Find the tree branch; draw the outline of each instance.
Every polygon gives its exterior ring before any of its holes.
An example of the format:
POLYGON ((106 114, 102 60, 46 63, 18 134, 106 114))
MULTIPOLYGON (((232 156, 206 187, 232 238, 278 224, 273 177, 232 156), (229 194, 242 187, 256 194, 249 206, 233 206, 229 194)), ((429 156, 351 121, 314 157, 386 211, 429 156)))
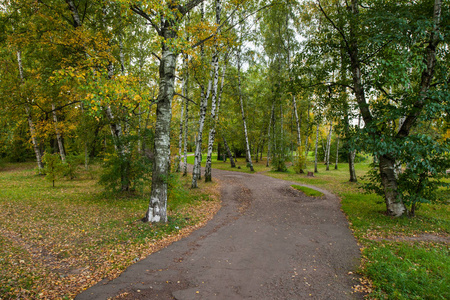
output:
POLYGON ((161 35, 161 29, 154 23, 152 18, 140 8, 136 5, 130 5, 130 9, 134 12, 142 17, 148 21, 149 21, 153 28, 157 31, 158 35, 161 35))
POLYGON ((350 47, 346 37, 343 31, 331 20, 322 7, 320 3, 320 1, 316 2, 318 3, 319 8, 324 16, 332 25, 338 32, 341 36, 346 45, 346 48, 349 49, 350 47))
POLYGON ((156 53, 152 52, 151 53, 152 55, 156 57, 160 62, 161 60, 161 59, 156 53))
POLYGON ((174 95, 179 96, 198 106, 200 105, 191 99, 181 94, 175 92, 174 95))
MULTIPOLYGON (((227 18, 217 29, 215 33, 212 34, 206 38, 194 44, 191 48, 194 49, 217 35, 217 33, 227 22, 234 14, 237 10, 237 7, 227 18)), ((239 21, 229 27, 222 32, 226 32, 232 29, 236 26, 244 22, 246 19, 262 10, 269 7, 273 5, 272 3, 262 7, 247 15, 239 21)))
POLYGON ((178 9, 182 16, 186 15, 188 13, 199 4, 203 2, 205 0, 191 0, 183 6, 178 6, 178 9))
POLYGON ((420 85, 420 89, 417 101, 413 104, 413 108, 399 129, 397 135, 400 138, 408 136, 411 128, 415 124, 417 119, 421 113, 425 104, 425 100, 427 99, 427 94, 431 85, 431 82, 434 76, 436 61, 436 48, 441 41, 440 34, 440 26, 442 6, 442 0, 435 0, 434 5, 433 22, 434 20, 433 28, 430 33, 430 36, 424 60, 426 67, 422 73, 420 85))
POLYGON ((391 40, 389 40, 373 53, 369 55, 365 58, 360 61, 360 62, 365 64, 366 62, 367 61, 378 53, 393 41, 391 40))

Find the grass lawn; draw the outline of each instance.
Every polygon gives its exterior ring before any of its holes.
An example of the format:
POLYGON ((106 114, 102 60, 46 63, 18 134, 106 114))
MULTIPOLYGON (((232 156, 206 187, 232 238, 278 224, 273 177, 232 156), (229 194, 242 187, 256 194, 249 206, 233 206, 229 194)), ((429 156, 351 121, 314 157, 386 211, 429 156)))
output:
MULTIPOLYGON (((342 201, 342 208, 349 220, 350 226, 362 249, 362 260, 359 273, 363 276, 361 285, 356 287, 370 292, 368 299, 450 299, 450 252, 449 248, 450 234, 450 211, 449 200, 450 190, 441 188, 440 193, 441 202, 433 204, 421 205, 414 218, 394 218, 386 216, 384 200, 375 194, 363 194, 358 183, 349 183, 348 164, 339 164, 337 170, 330 166, 330 171, 326 171, 324 164, 319 164, 319 172, 308 178, 305 174, 295 174, 291 168, 285 173, 269 171, 266 175, 291 181, 318 186, 339 195, 342 201)), ((359 180, 370 169, 368 164, 360 163, 356 165, 356 170, 359 180)), ((312 171, 314 167, 311 162, 305 172, 312 171)))
MULTIPOLYGON (((213 155, 212 160, 212 168, 223 170, 235 171, 240 172, 246 172, 251 173, 250 169, 247 167, 246 158, 239 158, 235 161, 236 167, 231 169, 229 158, 225 163, 221 160, 217 160, 217 155, 213 155)), ((271 170, 271 167, 266 167, 266 160, 263 161, 253 162, 254 172, 262 172, 271 170)), ((188 156, 187 159, 188 164, 194 164, 195 156, 188 156)), ((203 153, 202 158, 202 167, 204 167, 206 163, 206 159, 207 155, 203 153)))
POLYGON ((293 188, 301 191, 306 195, 310 197, 319 197, 323 196, 323 193, 308 187, 297 185, 291 185, 293 188))
POLYGON ((96 184, 97 178, 94 172, 81 171, 79 177, 73 180, 62 179, 56 182, 56 188, 42 177, 34 174, 35 164, 23 163, 19 164, 4 164, 0 170, 0 260, 0 299, 71 299, 78 293, 105 277, 113 278, 131 264, 179 239, 200 226, 213 216, 220 206, 216 183, 206 184, 199 182, 201 189, 189 190, 190 178, 178 178, 169 198, 169 223, 162 225, 158 225, 140 222, 147 208, 149 199, 148 193, 125 197, 109 195, 102 192, 102 187, 96 184))

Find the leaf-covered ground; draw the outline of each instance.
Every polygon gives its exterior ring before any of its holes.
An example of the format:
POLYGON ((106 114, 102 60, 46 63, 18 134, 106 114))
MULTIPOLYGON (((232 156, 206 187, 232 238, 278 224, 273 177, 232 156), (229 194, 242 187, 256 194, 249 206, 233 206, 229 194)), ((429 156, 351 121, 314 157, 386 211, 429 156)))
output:
POLYGON ((148 203, 148 197, 145 193, 131 197, 120 197, 104 194, 93 172, 84 172, 77 179, 57 181, 55 189, 40 176, 35 175, 32 164, 14 164, 5 166, 0 172, 0 252, 0 299, 71 299, 78 293, 105 277, 114 278, 130 265, 139 260, 181 238, 207 222, 220 208, 217 184, 201 184, 198 190, 188 190, 189 178, 177 178, 171 201, 169 223, 161 225, 140 222, 146 210, 148 203))

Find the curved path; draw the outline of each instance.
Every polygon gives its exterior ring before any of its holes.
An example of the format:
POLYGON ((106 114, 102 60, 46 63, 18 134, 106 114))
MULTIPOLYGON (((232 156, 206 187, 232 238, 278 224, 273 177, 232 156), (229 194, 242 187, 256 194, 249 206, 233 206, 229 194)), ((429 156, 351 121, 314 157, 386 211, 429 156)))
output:
POLYGON ((213 177, 222 180, 222 207, 214 218, 207 225, 181 240, 131 266, 117 278, 111 281, 105 280, 80 294, 76 299, 106 299, 120 295, 117 299, 230 299, 361 299, 363 295, 352 293, 352 286, 357 283, 349 273, 358 267, 360 255, 359 248, 348 227, 348 223, 340 209, 339 200, 332 194, 316 188, 326 195, 321 198, 310 198, 289 187, 293 183, 268 177, 260 174, 250 174, 217 170, 213 170, 213 177))

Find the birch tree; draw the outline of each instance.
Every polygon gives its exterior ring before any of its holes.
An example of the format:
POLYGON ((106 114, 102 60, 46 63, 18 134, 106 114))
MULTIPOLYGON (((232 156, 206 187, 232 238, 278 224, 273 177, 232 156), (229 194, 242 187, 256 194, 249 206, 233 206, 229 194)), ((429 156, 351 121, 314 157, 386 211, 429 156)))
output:
MULTIPOLYGON (((207 153, 207 157, 205 169, 205 182, 209 182, 212 181, 211 172, 212 154, 216 131, 216 126, 217 118, 216 114, 217 106, 216 100, 218 91, 219 71, 219 54, 217 40, 215 39, 214 53, 212 58, 213 72, 213 81, 211 101, 211 113, 210 117, 211 123, 211 127, 209 132, 207 153)), ((221 0, 215 0, 215 7, 216 17, 215 21, 217 27, 220 23, 221 9, 221 0)))
POLYGON ((325 152, 326 160, 326 170, 329 171, 330 160, 331 142, 332 135, 332 131, 333 125, 332 127, 332 122, 330 122, 329 133, 328 131, 327 141, 326 154, 325 152))
MULTIPOLYGON (((25 111, 26 113, 29 126, 30 134, 34 151, 35 152, 38 169, 40 175, 44 167, 44 165, 42 161, 42 155, 36 136, 36 132, 35 127, 33 122, 30 108, 26 102, 25 107, 25 111)), ((21 87, 24 83, 25 79, 24 75, 22 57, 20 49, 18 52, 17 50, 17 58, 19 74, 19 80, 20 78, 21 87)))
POLYGON ((172 47, 172 43, 177 40, 180 21, 194 8, 204 0, 191 0, 182 5, 177 1, 168 1, 164 3, 154 3, 148 8, 136 4, 131 5, 131 10, 149 21, 161 39, 161 51, 159 77, 159 93, 157 101, 157 110, 155 129, 155 138, 154 145, 155 153, 150 201, 148 209, 143 222, 167 222, 167 201, 170 155, 170 126, 172 114, 172 101, 174 94, 174 82, 178 50, 172 47), (159 25, 157 21, 157 17, 161 17, 159 25), (147 8, 150 12, 146 12, 147 8))

